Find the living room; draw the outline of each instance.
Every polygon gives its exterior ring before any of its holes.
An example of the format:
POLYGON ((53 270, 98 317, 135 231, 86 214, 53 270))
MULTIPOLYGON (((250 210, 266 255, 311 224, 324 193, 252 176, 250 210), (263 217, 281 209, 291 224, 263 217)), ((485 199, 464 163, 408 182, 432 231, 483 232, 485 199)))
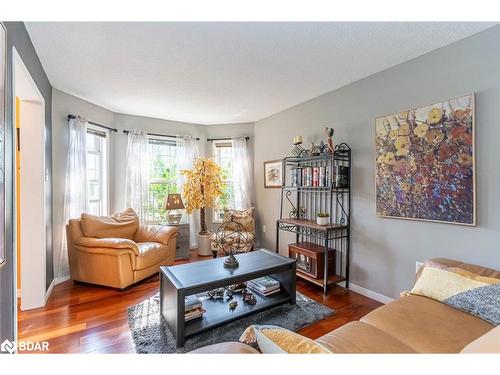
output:
POLYGON ((129 22, 131 17, 79 23, 63 11, 58 23, 21 14, 2 22, 3 119, 2 202, 4 239, 0 253, 0 341, 4 353, 71 354, 178 354, 210 354, 209 358, 224 354, 426 354, 493 353, 500 354, 500 277, 498 192, 500 173, 493 153, 500 135, 497 122, 500 93, 500 26, 491 14, 432 22, 425 15, 416 20, 401 19, 360 21, 292 19, 287 22, 235 22, 241 18, 228 16, 227 22, 129 22))

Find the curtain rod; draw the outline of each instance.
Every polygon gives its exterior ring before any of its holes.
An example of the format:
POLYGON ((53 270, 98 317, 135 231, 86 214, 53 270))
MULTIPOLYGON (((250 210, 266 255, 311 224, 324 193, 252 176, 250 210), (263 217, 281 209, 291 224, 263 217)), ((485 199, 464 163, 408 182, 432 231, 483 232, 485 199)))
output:
MULTIPOLYGON (((229 141, 233 139, 230 137, 223 137, 221 138, 207 138, 207 142, 222 141, 229 141)), ((243 138, 245 138, 245 140, 249 140, 251 138, 248 136, 247 136, 243 138)))
MULTIPOLYGON (((152 136, 162 137, 171 138, 178 138, 181 136, 170 135, 154 133, 147 133, 147 135, 152 136)), ((128 134, 132 131, 128 130, 123 130, 124 135, 125 134, 128 134)), ((196 137, 195 139, 198 140, 200 139, 196 137)))
MULTIPOLYGON (((115 128, 108 127, 108 126, 97 123, 91 121, 87 121, 88 123, 93 125, 96 126, 104 128, 110 131, 116 132, 119 131, 115 128)), ((68 116, 68 120, 77 118, 77 116, 70 114, 68 116)))

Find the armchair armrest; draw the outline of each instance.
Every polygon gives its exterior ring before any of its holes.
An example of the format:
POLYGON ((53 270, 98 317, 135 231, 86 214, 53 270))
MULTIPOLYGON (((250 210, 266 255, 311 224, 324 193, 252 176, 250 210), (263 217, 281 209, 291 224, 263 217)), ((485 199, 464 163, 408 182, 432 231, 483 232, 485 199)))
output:
POLYGON ((165 245, 169 245, 170 240, 176 238, 178 235, 178 231, 177 227, 172 226, 156 225, 140 225, 138 230, 135 235, 134 241, 139 242, 157 242, 165 245))
POLYGON ((131 240, 119 238, 108 238, 102 239, 90 237, 80 237, 75 240, 75 245, 91 248, 98 248, 121 249, 130 249, 136 255, 140 254, 137 244, 131 240))

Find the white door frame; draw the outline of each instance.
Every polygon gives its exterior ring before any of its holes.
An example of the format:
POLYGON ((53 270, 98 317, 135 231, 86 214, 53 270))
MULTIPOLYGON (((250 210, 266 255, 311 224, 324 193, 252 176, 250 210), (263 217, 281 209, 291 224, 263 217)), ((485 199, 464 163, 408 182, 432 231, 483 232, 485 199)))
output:
MULTIPOLYGON (((34 174, 27 177, 21 173, 21 195, 21 207, 23 207, 23 200, 26 200, 25 205, 31 202, 31 206, 39 212, 30 211, 30 207, 21 208, 21 309, 25 310, 44 306, 48 297, 46 285, 46 212, 45 202, 46 196, 46 183, 47 179, 45 153, 46 138, 45 123, 45 100, 16 49, 12 46, 12 95, 13 103, 12 120, 13 134, 16 134, 16 123, 15 119, 16 111, 16 96, 22 97, 16 91, 16 78, 21 74, 26 78, 35 97, 25 101, 26 105, 38 108, 33 111, 42 128, 39 136, 30 133, 25 140, 33 142, 35 151, 42 154, 34 156, 40 158, 43 170, 33 169, 34 174), (22 181, 31 179, 29 187, 22 181), (26 191, 30 193, 26 197, 26 191), (34 237, 37 241, 33 242, 34 237)), ((14 236, 14 257, 15 261, 14 272, 14 280, 17 280, 17 210, 14 210, 14 220, 16 231, 14 236)), ((17 182, 14 178, 14 203, 17 199, 17 182)), ((21 148, 23 148, 23 140, 21 136, 21 148)))

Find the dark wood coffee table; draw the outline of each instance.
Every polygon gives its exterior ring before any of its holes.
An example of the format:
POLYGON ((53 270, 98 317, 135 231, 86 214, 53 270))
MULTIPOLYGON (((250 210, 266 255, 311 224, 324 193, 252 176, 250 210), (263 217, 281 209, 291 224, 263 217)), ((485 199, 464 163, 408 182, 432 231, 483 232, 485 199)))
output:
POLYGON ((208 329, 285 303, 296 304, 296 269, 295 260, 284 257, 268 250, 259 250, 235 256, 239 262, 239 267, 235 269, 224 268, 223 264, 225 257, 180 265, 160 268, 160 312, 176 339, 177 347, 183 346, 187 337, 208 329), (255 294, 257 302, 254 306, 243 303, 240 293, 235 294, 233 299, 239 303, 234 310, 230 310, 226 300, 203 300, 203 307, 206 311, 202 318, 186 322, 184 318, 185 310, 185 296, 202 293, 214 289, 257 278, 264 276, 271 276, 281 282, 281 291, 266 297, 255 294))

